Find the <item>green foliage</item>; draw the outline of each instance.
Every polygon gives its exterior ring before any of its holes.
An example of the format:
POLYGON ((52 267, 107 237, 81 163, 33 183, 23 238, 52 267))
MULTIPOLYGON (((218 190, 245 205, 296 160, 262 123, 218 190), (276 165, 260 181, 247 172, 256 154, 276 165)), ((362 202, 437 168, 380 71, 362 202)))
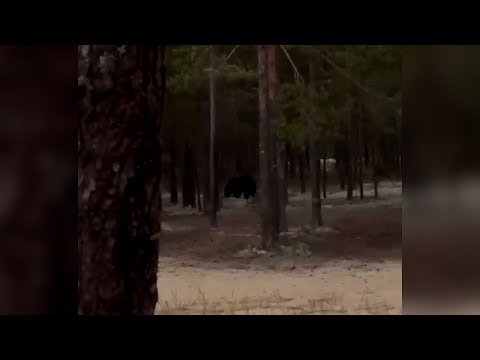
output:
MULTIPOLYGON (((281 48, 278 53, 278 67, 280 83, 280 94, 279 99, 282 118, 279 133, 280 137, 291 144, 294 149, 301 149, 308 138, 313 136, 321 142, 331 142, 342 136, 346 126, 353 116, 362 117, 367 127, 367 135, 376 136, 398 132, 402 114, 402 47, 386 45, 287 45, 288 58, 281 48), (309 86, 309 61, 315 62, 316 74, 312 90, 309 86)), ((171 46, 168 61, 169 118, 175 119, 175 133, 197 133, 206 121, 201 119, 208 113, 208 75, 211 70, 209 45, 171 46)), ((215 46, 214 68, 220 99, 229 104, 219 116, 219 121, 229 122, 234 117, 239 120, 237 130, 252 137, 257 132, 258 116, 258 76, 256 47, 247 45, 215 46)), ((222 129, 228 132, 231 127, 224 125, 222 129)), ((225 133, 218 136, 229 138, 229 134, 225 133)))

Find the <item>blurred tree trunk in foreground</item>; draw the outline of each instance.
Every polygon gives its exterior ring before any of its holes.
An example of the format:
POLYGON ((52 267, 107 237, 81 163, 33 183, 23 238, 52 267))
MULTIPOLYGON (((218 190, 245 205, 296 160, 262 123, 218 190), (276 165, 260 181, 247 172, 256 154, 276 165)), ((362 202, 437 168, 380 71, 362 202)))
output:
POLYGON ((157 300, 156 278, 158 257, 156 240, 151 237, 160 230, 160 213, 159 188, 161 169, 160 121, 162 114, 162 80, 161 61, 165 46, 80 46, 79 51, 79 88, 80 94, 78 184, 78 314, 153 314, 157 300))

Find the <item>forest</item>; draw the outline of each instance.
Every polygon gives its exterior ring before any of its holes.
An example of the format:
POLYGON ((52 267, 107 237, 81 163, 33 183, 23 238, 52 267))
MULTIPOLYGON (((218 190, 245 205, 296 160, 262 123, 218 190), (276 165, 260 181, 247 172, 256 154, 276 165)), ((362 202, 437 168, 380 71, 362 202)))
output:
POLYGON ((79 253, 78 314, 262 314, 401 313, 402 181, 402 46, 383 45, 78 45, 78 249, 79 253))

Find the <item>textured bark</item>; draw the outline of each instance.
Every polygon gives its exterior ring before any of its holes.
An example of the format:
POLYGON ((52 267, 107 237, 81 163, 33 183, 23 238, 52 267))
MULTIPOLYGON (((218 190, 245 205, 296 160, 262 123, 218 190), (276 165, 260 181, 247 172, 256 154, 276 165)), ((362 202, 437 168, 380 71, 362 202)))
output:
POLYGON ((79 124, 82 135, 82 150, 79 155, 78 172, 78 314, 153 314, 157 298, 156 278, 158 257, 157 242, 150 237, 160 229, 160 210, 158 200, 158 189, 161 171, 160 119, 162 114, 159 110, 163 95, 157 82, 159 55, 163 49, 156 46, 87 46, 82 60, 87 63, 86 72, 79 75, 85 95, 81 99, 79 124))

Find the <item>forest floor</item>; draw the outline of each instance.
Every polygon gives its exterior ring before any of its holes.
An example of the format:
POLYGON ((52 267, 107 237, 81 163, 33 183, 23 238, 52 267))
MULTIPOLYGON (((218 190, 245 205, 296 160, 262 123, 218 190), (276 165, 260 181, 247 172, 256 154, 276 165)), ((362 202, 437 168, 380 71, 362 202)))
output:
POLYGON ((211 230, 207 218, 194 210, 168 205, 168 196, 164 200, 158 281, 159 297, 156 314, 402 314, 402 183, 386 182, 379 185, 380 199, 374 200, 372 185, 366 184, 365 199, 347 202, 345 192, 329 191, 323 201, 324 227, 312 233, 308 225, 311 213, 310 194, 299 194, 298 190, 290 190, 287 211, 289 232, 282 234, 281 252, 267 253, 260 250, 260 217, 255 203, 248 203, 243 199, 225 199, 218 217, 219 230, 211 230))

